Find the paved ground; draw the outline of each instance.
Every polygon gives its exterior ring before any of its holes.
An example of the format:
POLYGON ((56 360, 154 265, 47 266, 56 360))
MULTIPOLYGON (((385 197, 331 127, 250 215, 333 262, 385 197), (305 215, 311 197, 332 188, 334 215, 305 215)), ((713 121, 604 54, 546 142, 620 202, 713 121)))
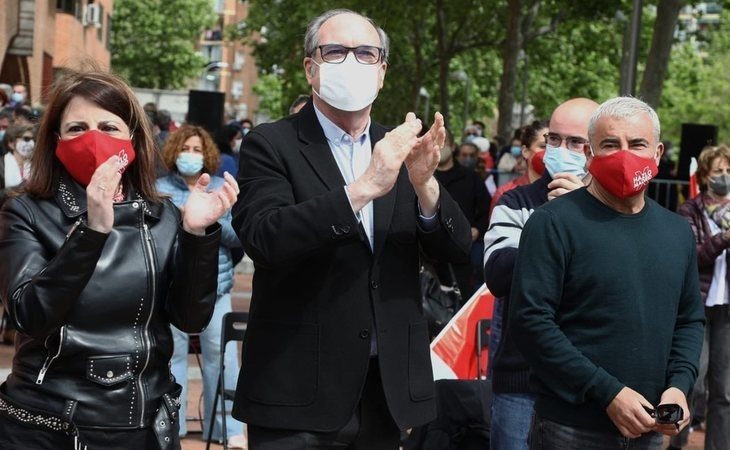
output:
MULTIPOLYGON (((192 354, 190 360, 188 412, 188 424, 189 436, 182 441, 182 450, 205 450, 205 443, 199 431, 200 427, 197 422, 192 416, 197 417, 198 413, 201 388, 200 372, 192 354)), ((234 311, 248 311, 250 299, 251 281, 250 266, 239 266, 240 271, 236 274, 236 280, 232 298, 234 311)), ((0 381, 5 379, 10 370, 13 351, 11 346, 0 345, 0 381)), ((704 433, 700 431, 690 434, 690 445, 685 449, 690 450, 703 450, 704 433)), ((213 444, 211 449, 221 449, 222 445, 213 444)))

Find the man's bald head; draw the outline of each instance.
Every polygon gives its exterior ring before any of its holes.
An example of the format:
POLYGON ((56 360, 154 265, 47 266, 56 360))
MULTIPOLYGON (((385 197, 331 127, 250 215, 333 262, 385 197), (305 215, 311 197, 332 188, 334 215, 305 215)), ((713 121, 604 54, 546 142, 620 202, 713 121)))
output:
POLYGON ((587 98, 575 98, 566 101, 558 106, 554 111, 551 117, 549 127, 551 133, 556 133, 563 137, 573 136, 576 137, 581 137, 587 140, 588 136, 588 128, 591 117, 598 107, 598 103, 587 98))

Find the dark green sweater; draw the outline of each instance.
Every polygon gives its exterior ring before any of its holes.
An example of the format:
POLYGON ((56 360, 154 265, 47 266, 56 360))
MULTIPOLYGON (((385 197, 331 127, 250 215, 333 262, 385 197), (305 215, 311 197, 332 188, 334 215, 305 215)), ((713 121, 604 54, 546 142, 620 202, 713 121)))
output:
POLYGON ((674 386, 688 393, 695 380, 703 337, 704 315, 698 284, 695 239, 686 220, 648 199, 641 212, 631 215, 621 214, 601 203, 584 188, 565 195, 538 208, 527 222, 521 237, 513 281, 509 323, 518 346, 530 365, 538 396, 535 408, 540 417, 570 426, 618 432, 604 410, 624 386, 635 389, 656 406, 664 389, 674 386))

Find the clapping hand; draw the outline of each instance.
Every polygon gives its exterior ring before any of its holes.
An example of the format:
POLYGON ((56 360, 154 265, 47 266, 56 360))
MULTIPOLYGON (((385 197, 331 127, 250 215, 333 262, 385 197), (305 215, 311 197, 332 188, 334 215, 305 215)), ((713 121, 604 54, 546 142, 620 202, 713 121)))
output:
POLYGON ((224 175, 225 182, 222 187, 212 192, 207 189, 210 182, 210 175, 206 174, 201 175, 192 189, 188 198, 183 208, 183 229, 191 234, 204 235, 207 227, 217 222, 235 202, 239 191, 238 184, 230 174, 226 172, 224 175))
MULTIPOLYGON (((440 157, 440 150, 444 144, 446 134, 443 117, 438 111, 434 115, 434 122, 426 134, 419 138, 416 144, 408 155, 405 161, 411 183, 415 186, 420 186, 424 185, 429 181, 438 165, 440 157)), ((406 123, 417 120, 415 115, 410 111, 406 117, 406 123)))

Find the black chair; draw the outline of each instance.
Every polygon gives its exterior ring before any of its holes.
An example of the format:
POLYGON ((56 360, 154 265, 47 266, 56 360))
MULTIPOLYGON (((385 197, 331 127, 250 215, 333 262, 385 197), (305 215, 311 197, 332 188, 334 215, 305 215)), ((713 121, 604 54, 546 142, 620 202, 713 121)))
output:
POLYGON ((212 434, 219 400, 220 398, 220 414, 222 418, 222 437, 224 450, 228 449, 226 418, 226 409, 225 404, 226 400, 233 400, 235 396, 235 389, 227 389, 225 385, 224 375, 225 371, 225 352, 226 344, 231 341, 243 341, 247 327, 248 317, 248 313, 242 312, 229 312, 224 315, 222 321, 219 374, 219 378, 214 399, 206 444, 206 450, 209 450, 212 438, 212 434))
POLYGON ((484 351, 486 348, 488 353, 491 325, 491 319, 482 319, 477 322, 476 345, 477 378, 478 379, 483 380, 487 378, 487 373, 482 373, 482 360, 484 351))

